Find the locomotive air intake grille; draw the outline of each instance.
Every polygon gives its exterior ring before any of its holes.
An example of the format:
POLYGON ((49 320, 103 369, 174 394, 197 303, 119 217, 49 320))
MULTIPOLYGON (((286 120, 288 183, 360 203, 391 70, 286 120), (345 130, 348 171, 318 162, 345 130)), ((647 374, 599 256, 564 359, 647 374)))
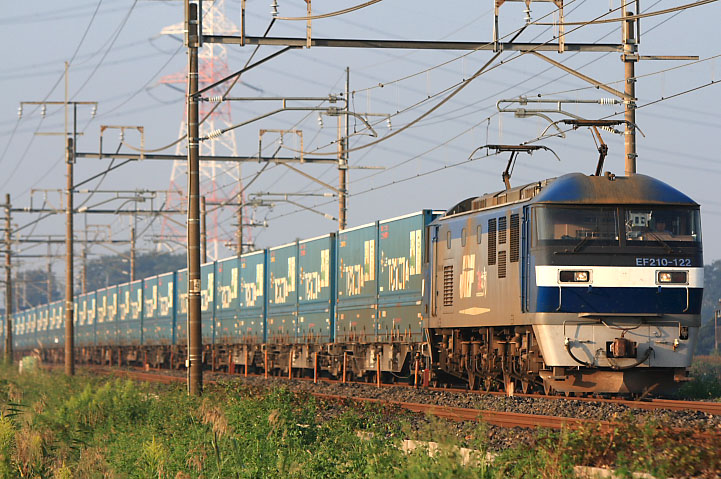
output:
POLYGON ((507 219, 504 215, 503 217, 498 218, 498 230, 499 244, 505 244, 507 240, 507 219))
POLYGON ((519 244, 520 240, 519 221, 519 214, 512 214, 510 220, 510 262, 519 262, 519 244))
POLYGON ((453 266, 449 265, 444 267, 443 274, 443 306, 453 306, 453 266))
POLYGON ((498 252, 498 278, 505 278, 506 276, 506 259, 507 255, 506 251, 502 251, 498 252))
POLYGON ((496 263, 496 219, 488 219, 488 265, 495 265, 496 263))

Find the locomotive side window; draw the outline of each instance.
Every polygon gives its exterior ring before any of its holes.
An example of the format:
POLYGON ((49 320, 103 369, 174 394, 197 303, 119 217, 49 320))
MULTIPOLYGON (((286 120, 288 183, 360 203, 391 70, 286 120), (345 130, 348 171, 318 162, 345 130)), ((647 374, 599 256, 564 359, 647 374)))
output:
POLYGON ((520 233, 519 222, 519 214, 512 214, 510 220, 510 262, 518 262, 519 260, 520 233))
POLYGON ((635 244, 651 243, 682 242, 692 242, 697 243, 701 241, 699 212, 697 210, 678 208, 642 208, 628 208, 625 212, 625 234, 626 240, 635 244))
POLYGON ((481 244, 482 240, 482 227, 479 223, 479 225, 477 225, 476 233, 477 239, 477 244, 481 244))
POLYGON ((496 219, 488 219, 488 265, 496 265, 496 219))
POLYGON ((464 248, 466 244, 466 228, 462 228, 461 237, 461 244, 464 248))
POLYGON ((451 247, 451 232, 452 231, 448 230, 446 235, 447 249, 450 249, 451 247))

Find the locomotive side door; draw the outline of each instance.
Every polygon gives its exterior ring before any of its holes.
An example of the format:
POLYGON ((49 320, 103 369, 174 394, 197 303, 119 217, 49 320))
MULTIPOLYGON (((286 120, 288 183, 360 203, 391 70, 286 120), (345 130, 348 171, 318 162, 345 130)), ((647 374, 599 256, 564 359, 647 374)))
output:
POLYGON ((531 208, 528 206, 524 206, 523 209, 521 233, 521 312, 528 312, 530 287, 529 275, 532 267, 531 262, 530 248, 531 244, 531 208))

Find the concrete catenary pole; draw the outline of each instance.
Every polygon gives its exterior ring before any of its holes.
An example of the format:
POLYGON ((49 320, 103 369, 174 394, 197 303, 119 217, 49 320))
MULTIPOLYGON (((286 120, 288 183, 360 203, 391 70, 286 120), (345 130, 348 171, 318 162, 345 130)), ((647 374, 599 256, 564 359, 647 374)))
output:
POLYGON ((207 219, 206 201, 204 196, 201 196, 200 201, 201 201, 200 208, 200 251, 201 261, 203 264, 207 262, 207 228, 206 217, 207 219))
POLYGON ((130 254, 129 277, 131 282, 135 280, 136 258, 136 237, 135 226, 130 227, 130 254))
POLYGON ((6 300, 5 307, 5 337, 4 358, 5 364, 11 364, 13 359, 12 326, 12 320, 13 302, 12 289, 11 250, 11 206, 10 195, 6 193, 5 212, 5 250, 6 248, 5 261, 6 300))
POLYGON ((350 87, 350 79, 349 66, 346 70, 345 97, 346 103, 344 119, 345 123, 345 136, 341 135, 341 116, 338 117, 338 160, 339 182, 339 209, 338 224, 340 230, 345 229, 347 225, 347 185, 348 163, 348 155, 349 119, 348 111, 350 107, 349 93, 350 87))
POLYGON ((242 176, 241 163, 238 163, 238 197, 237 199, 238 203, 237 218, 236 241, 236 255, 240 256, 243 252, 243 191, 242 176))
MULTIPOLYGON (((624 142, 625 150, 625 176, 634 175, 637 171, 636 129, 635 112, 636 105, 635 94, 635 64, 637 57, 637 39, 635 38, 634 31, 635 24, 634 20, 627 20, 623 22, 623 37, 624 51, 623 56, 625 75, 625 93, 629 94, 629 99, 625 100, 625 119, 627 122, 625 128, 624 142)), ((624 16, 632 16, 634 13, 627 10, 627 6, 625 3, 623 9, 624 16)))
POLYGON ((48 255, 46 279, 47 293, 47 301, 49 305, 53 301, 52 294, 53 287, 52 274, 52 253, 51 244, 52 243, 48 242, 47 255, 48 255))
POLYGON ((199 184, 199 117, 197 92, 198 86, 198 4, 185 0, 186 44, 188 50, 187 140, 188 150, 188 210, 187 227, 188 293, 188 394, 193 395, 202 395, 202 348, 201 297, 199 216, 200 203, 199 184))
POLYGON ((67 183, 66 198, 66 276, 65 281, 66 285, 65 298, 65 375, 74 375, 75 370, 74 365, 74 326, 73 322, 74 312, 73 283, 73 168, 73 157, 74 145, 73 138, 66 138, 66 162, 67 168, 66 177, 67 183))

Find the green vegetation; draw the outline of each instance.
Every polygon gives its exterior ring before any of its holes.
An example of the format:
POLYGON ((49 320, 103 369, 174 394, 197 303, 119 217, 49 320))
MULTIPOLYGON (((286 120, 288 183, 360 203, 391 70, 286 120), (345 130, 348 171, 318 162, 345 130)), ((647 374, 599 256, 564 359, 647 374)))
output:
POLYGON ((690 369, 690 376, 693 380, 682 385, 678 392, 678 396, 686 399, 699 400, 721 400, 721 356, 717 354, 710 356, 697 356, 694 361, 690 369))
POLYGON ((701 355, 706 355, 711 354, 714 350, 714 326, 713 322, 715 310, 721 309, 721 277, 721 260, 718 260, 704 267, 704 291, 701 315, 702 321, 695 353, 701 355))
POLYGON ((543 431, 533 435, 522 434, 490 464, 482 460, 492 445, 492 427, 482 424, 461 427, 436 419, 413 416, 400 410, 363 405, 328 403, 281 389, 261 390, 242 383, 212 385, 203 398, 188 398, 182 386, 150 385, 83 375, 69 379, 58 373, 36 372, 19 375, 10 369, 0 369, 0 478, 267 478, 494 478, 509 477, 572 478, 574 464, 618 467, 622 472, 645 471, 660 477, 710 474, 721 469, 721 439, 711 440, 673 433, 653 425, 639 425, 630 417, 622 419, 620 428, 613 433, 595 428, 570 432, 543 431), (402 439, 434 440, 441 445, 432 458, 422 446, 408 455, 401 450, 402 439), (478 452, 468 464, 463 464, 459 447, 466 447, 478 452))

